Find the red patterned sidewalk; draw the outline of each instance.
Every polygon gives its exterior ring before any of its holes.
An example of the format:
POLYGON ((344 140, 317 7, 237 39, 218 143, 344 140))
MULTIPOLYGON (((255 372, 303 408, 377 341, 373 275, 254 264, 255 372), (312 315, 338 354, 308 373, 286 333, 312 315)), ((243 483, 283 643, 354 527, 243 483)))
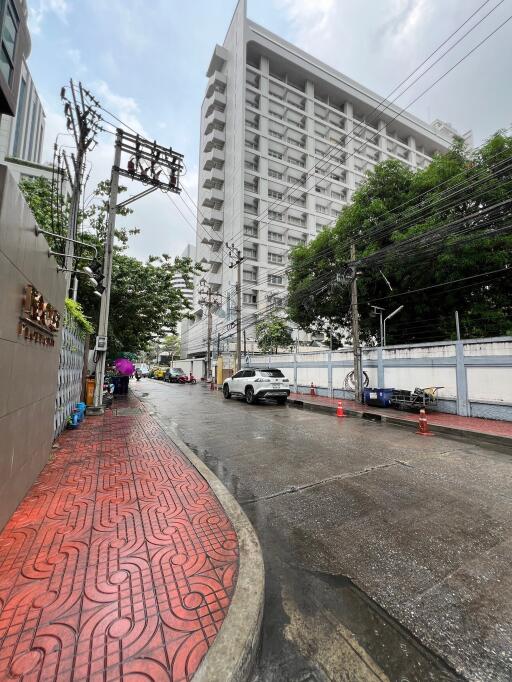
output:
MULTIPOLYGON (((463 417, 451 414, 431 411, 427 410, 429 424, 459 430, 512 439, 512 422, 472 417, 463 417)), ((354 412, 375 414, 405 421, 418 422, 418 413, 405 412, 390 408, 381 408, 364 405, 352 400, 342 399, 343 408, 354 412)), ((298 393, 291 393, 290 398, 296 400, 300 400, 306 403, 325 405, 331 407, 336 408, 339 399, 298 393)))
POLYGON ((233 594, 238 570, 238 544, 235 530, 207 483, 134 398, 102 417, 90 417, 75 431, 67 431, 59 440, 59 448, 0 535, 0 680, 49 681, 93 680, 147 680, 180 682, 191 679, 222 625, 233 594))

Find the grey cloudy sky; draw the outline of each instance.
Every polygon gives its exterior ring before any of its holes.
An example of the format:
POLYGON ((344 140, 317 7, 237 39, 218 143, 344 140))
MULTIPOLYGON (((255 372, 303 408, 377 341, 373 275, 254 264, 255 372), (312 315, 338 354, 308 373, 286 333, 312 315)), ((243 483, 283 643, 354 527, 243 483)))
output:
MULTIPOLYGON (((82 80, 108 109, 146 136, 184 152, 187 161, 186 189, 196 201, 200 108, 206 81, 204 76, 214 44, 222 42, 235 5, 234 0, 195 0, 189 3, 173 0, 28 0, 33 45, 29 65, 47 112, 46 156, 49 160, 56 133, 65 132, 59 97, 60 87, 71 77, 82 80)), ((480 6, 481 10, 451 42, 455 40, 492 9, 497 8, 468 36, 396 102, 404 107, 512 14, 512 0, 349 0, 248 0, 249 17, 385 97, 391 91, 480 6)), ((471 127, 477 145, 496 130, 512 125, 512 20, 410 108, 413 113, 430 122, 437 117, 450 122, 462 133, 471 127)), ((131 223, 143 229, 131 242, 130 253, 144 259, 148 254, 166 252, 177 256, 194 237, 194 207, 177 200, 185 220, 167 196, 153 194, 135 205, 131 223)), ((105 135, 91 157, 92 169, 88 192, 94 181, 108 176, 112 157, 112 137, 105 135)), ((69 144, 63 136, 58 142, 69 144)))

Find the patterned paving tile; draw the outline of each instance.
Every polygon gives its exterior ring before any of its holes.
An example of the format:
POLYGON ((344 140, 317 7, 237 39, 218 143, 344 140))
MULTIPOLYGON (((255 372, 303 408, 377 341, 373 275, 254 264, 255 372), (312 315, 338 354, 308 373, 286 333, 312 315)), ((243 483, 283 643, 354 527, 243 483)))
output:
POLYGON ((0 680, 48 681, 103 680, 143 680, 189 682, 222 626, 232 598, 238 570, 238 544, 235 531, 207 483, 176 448, 137 401, 131 397, 125 408, 108 412, 104 417, 89 418, 78 430, 64 433, 59 448, 0 535, 0 680))

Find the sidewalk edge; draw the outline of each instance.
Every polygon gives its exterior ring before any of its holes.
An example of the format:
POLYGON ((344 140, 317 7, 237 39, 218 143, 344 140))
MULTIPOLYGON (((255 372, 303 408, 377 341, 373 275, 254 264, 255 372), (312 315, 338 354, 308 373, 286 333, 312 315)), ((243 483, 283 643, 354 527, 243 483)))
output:
POLYGON ((263 612, 265 579, 263 556, 257 535, 245 513, 232 495, 223 484, 199 458, 179 437, 174 429, 161 421, 156 414, 150 412, 153 419, 207 481, 229 518, 238 536, 239 550, 239 571, 235 591, 226 618, 214 642, 193 677, 193 682, 247 682, 253 669, 258 650, 263 612))
MULTIPOLYGON (((492 445, 502 445, 512 449, 512 438, 493 434, 488 434, 481 431, 470 430, 435 424, 429 422, 429 427, 431 431, 455 438, 460 439, 469 440, 473 439, 483 444, 492 445)), ((413 420, 402 419, 398 416, 390 415, 384 415, 367 411, 358 411, 345 407, 344 410, 346 415, 399 426, 413 428, 417 425, 413 420)), ((336 406, 318 404, 293 398, 288 400, 288 404, 294 408, 305 409, 315 412, 336 415, 336 406)))

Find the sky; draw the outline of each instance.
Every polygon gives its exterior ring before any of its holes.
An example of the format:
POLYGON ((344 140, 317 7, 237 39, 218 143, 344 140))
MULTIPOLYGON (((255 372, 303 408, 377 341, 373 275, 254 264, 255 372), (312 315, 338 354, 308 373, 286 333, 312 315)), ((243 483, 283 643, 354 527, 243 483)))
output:
MULTIPOLYGON (((32 49, 28 64, 46 112, 45 161, 51 160, 56 134, 60 145, 72 145, 72 137, 66 137, 59 90, 71 79, 80 80, 97 97, 103 106, 146 137, 184 153, 187 171, 182 184, 195 203, 197 199, 200 109, 207 81, 205 74, 215 43, 222 43, 235 6, 235 0, 151 0, 28 0, 32 49)), ((482 18, 484 20, 400 98, 396 104, 406 106, 512 14, 512 0, 248 0, 248 17, 385 97, 478 9, 478 13, 435 56, 428 65, 482 18)), ((512 19, 411 107, 411 112, 429 122, 437 118, 450 122, 461 133, 471 128, 477 146, 496 130, 512 126, 512 89, 509 82, 512 59, 512 19)), ((129 253, 144 260, 150 254, 180 255, 188 243, 195 243, 195 209, 186 194, 176 199, 156 192, 133 204, 134 212, 124 223, 127 227, 140 227, 141 233, 131 239, 129 253)), ((87 197, 97 181, 109 177, 113 154, 113 136, 103 134, 89 159, 90 175, 86 190, 87 197)), ((128 191, 131 195, 142 189, 134 182, 128 191)))

